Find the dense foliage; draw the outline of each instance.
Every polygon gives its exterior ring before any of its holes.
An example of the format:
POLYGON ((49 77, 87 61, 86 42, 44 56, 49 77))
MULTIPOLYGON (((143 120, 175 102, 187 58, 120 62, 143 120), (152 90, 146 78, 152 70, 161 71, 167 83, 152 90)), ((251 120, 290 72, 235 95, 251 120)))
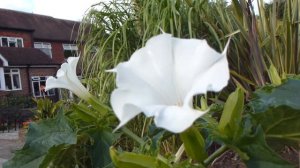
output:
POLYGON ((83 83, 88 87, 91 94, 95 96, 91 101, 75 101, 69 106, 63 106, 60 113, 54 118, 50 112, 50 119, 44 119, 32 124, 29 128, 26 143, 22 150, 18 151, 13 159, 7 162, 3 167, 142 167, 207 167, 219 156, 229 150, 234 151, 248 167, 278 168, 285 167, 295 167, 294 163, 282 159, 278 152, 285 146, 290 146, 298 150, 300 137, 300 100, 299 59, 300 54, 299 25, 299 0, 290 0, 268 4, 266 8, 262 0, 258 0, 259 13, 255 14, 251 1, 239 0, 233 0, 229 5, 222 1, 190 0, 118 0, 120 1, 101 2, 94 7, 83 21, 80 40, 84 49, 81 55, 83 75, 83 83), (204 110, 211 109, 208 113, 196 121, 192 127, 179 134, 173 134, 165 130, 156 128, 152 118, 146 118, 140 115, 118 131, 112 132, 117 125, 117 121, 109 106, 110 95, 114 87, 115 79, 113 75, 104 71, 114 68, 118 63, 126 60, 151 37, 162 32, 171 33, 174 37, 207 39, 208 43, 219 51, 223 50, 227 39, 232 38, 228 53, 231 77, 230 85, 219 94, 211 93, 195 97, 195 108, 204 110))

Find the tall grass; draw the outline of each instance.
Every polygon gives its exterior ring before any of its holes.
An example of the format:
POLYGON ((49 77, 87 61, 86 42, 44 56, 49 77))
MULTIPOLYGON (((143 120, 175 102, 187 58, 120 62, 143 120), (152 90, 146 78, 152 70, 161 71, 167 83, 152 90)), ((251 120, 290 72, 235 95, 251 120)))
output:
POLYGON ((83 66, 84 76, 89 79, 89 85, 92 91, 98 94, 100 99, 104 102, 108 102, 109 94, 113 87, 113 76, 104 70, 112 68, 121 61, 127 60, 134 51, 144 45, 147 40, 154 35, 161 33, 161 31, 172 34, 177 37, 186 38, 204 38, 208 40, 208 43, 219 51, 223 50, 224 45, 231 35, 231 43, 228 55, 232 77, 232 86, 238 85, 242 86, 246 91, 251 92, 255 87, 262 86, 269 81, 266 70, 273 63, 282 77, 286 74, 299 74, 299 0, 276 1, 267 9, 262 0, 258 0, 259 8, 259 13, 255 16, 251 1, 239 0, 233 0, 232 4, 228 5, 222 0, 213 1, 201 0, 119 0, 106 3, 99 3, 101 10, 91 10, 84 20, 83 28, 87 26, 91 28, 89 32, 82 31, 80 39, 84 41, 83 66), (282 17, 277 16, 280 12, 284 13, 282 17))
MULTIPOLYGON (((241 0, 232 0, 232 4, 227 4, 222 0, 212 1, 200 0, 115 0, 110 2, 101 2, 95 6, 101 10, 92 9, 84 19, 81 28, 81 35, 78 40, 83 42, 83 53, 81 54, 83 75, 91 92, 98 97, 99 101, 109 104, 109 99, 111 91, 115 88, 114 82, 114 75, 104 71, 114 67, 120 62, 128 60, 135 50, 142 47, 149 38, 162 32, 171 33, 174 37, 206 39, 210 45, 218 51, 222 51, 229 37, 231 37, 231 42, 228 56, 231 72, 231 80, 228 90, 233 90, 237 85, 242 87, 249 96, 256 87, 265 85, 269 80, 267 70, 270 65, 274 64, 282 78, 287 74, 298 74, 300 70, 299 65, 299 50, 300 46, 299 37, 299 0, 289 0, 282 2, 275 1, 273 4, 266 7, 262 0, 258 0, 259 8, 259 14, 254 13, 251 1, 241 0)), ((152 122, 139 115, 138 117, 127 125, 134 132, 142 137, 146 134, 148 126, 152 122)), ((174 136, 161 143, 165 145, 163 151, 176 151, 180 145, 174 136)), ((121 138, 123 147, 130 149, 134 148, 134 143, 129 140, 121 138)))

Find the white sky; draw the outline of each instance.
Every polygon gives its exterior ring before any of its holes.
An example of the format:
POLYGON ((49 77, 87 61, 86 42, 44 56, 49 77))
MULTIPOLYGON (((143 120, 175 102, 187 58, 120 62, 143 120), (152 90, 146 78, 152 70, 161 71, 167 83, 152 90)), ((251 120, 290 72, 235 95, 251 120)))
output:
POLYGON ((0 0, 0 8, 10 9, 15 10, 28 12, 30 13, 46 15, 58 18, 71 20, 80 21, 85 13, 89 8, 92 5, 104 0, 0 0))
MULTIPOLYGON (((110 1, 108 0, 0 0, 0 8, 10 9, 15 10, 28 12, 30 13, 46 15, 58 18, 71 20, 80 21, 91 5, 98 3, 101 1, 110 1)), ((257 4, 257 0, 253 0, 255 11, 257 13, 258 13, 257 4)), ((266 2, 270 2, 272 0, 263 0, 266 2)))

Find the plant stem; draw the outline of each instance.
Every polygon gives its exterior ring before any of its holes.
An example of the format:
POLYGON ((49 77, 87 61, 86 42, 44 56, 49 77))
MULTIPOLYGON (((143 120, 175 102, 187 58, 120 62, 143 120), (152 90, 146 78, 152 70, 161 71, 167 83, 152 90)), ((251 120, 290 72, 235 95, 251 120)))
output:
POLYGON ((174 162, 177 163, 179 162, 183 153, 185 148, 184 149, 184 144, 182 144, 175 155, 175 157, 174 162))
MULTIPOLYGON (((126 127, 124 127, 126 126, 122 127, 121 131, 122 129, 123 132, 124 133, 135 141, 139 143, 141 146, 145 146, 145 149, 149 150, 150 148, 151 147, 147 144, 145 142, 142 138, 139 137, 134 133, 126 127)), ((162 156, 163 155, 158 154, 157 158, 166 164, 168 164, 168 160, 162 156)))
POLYGON ((92 95, 91 95, 87 101, 89 103, 94 107, 94 109, 102 113, 102 114, 106 114, 110 111, 112 110, 107 106, 99 102, 99 100, 97 100, 97 98, 92 95))
POLYGON ((228 146, 224 145, 222 146, 212 154, 206 159, 204 161, 204 165, 207 166, 214 160, 219 156, 224 153, 227 149, 227 147, 228 146))
POLYGON ((141 146, 145 145, 145 143, 142 138, 139 137, 126 127, 123 127, 121 130, 127 135, 135 141, 139 143, 141 146))

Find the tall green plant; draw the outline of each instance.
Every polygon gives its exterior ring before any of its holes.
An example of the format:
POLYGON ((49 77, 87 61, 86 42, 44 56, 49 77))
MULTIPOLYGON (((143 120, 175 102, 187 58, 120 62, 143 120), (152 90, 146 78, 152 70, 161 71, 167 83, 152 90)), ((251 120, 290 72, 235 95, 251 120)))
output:
POLYGON ((39 119, 43 119, 52 118, 56 115, 58 111, 61 107, 63 105, 63 101, 54 102, 51 100, 47 98, 43 99, 33 99, 37 106, 35 111, 36 113, 36 117, 39 119))
POLYGON ((119 62, 126 60, 136 49, 144 45, 146 40, 153 36, 162 32, 170 33, 177 37, 190 38, 204 38, 208 40, 209 44, 221 51, 227 38, 231 36, 231 46, 229 50, 229 58, 231 71, 234 83, 241 86, 248 91, 252 91, 254 87, 265 85, 269 80, 267 74, 268 67, 272 64, 277 68, 281 76, 287 73, 299 73, 299 8, 299 0, 281 2, 281 8, 277 7, 279 2, 275 1, 271 8, 265 8, 263 1, 258 0, 259 13, 255 15, 252 4, 244 0, 233 0, 231 4, 227 6, 225 2, 221 0, 211 2, 204 0, 197 1, 187 0, 168 0, 164 1, 154 0, 138 1, 140 0, 123 0, 97 4, 101 11, 94 9, 87 15, 82 26, 81 36, 79 40, 84 41, 83 66, 83 75, 90 79, 91 89, 98 93, 100 98, 104 102, 108 101, 108 96, 112 88, 111 82, 113 82, 112 76, 104 72, 111 68, 119 62), (283 12, 283 17, 277 17, 279 12, 283 12), (84 28, 89 28, 89 31, 84 30, 84 28))

